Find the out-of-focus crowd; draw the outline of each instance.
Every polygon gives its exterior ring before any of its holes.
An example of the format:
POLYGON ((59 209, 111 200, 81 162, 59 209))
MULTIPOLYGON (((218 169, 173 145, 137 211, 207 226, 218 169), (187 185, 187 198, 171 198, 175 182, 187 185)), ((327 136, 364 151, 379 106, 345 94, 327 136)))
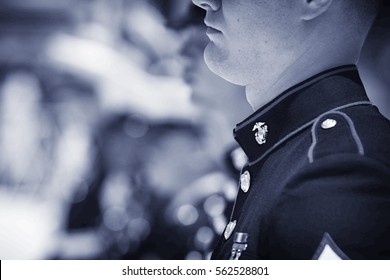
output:
MULTIPOLYGON (((191 0, 38 0, 34 1, 4 0, 0 2, 0 259, 207 259, 219 235, 225 227, 236 193, 236 181, 241 167, 246 161, 245 154, 235 145, 231 131, 235 124, 251 113, 242 88, 229 84, 210 72, 203 62, 203 49, 206 43, 202 13, 190 5, 191 0)), ((389 42, 378 44, 378 39, 385 34, 381 31, 371 36, 370 46, 366 47, 363 63, 366 80, 373 85, 373 92, 379 92, 377 79, 381 81, 383 91, 388 90, 390 78, 390 59, 389 42)), ((389 115, 390 94, 373 94, 381 103, 383 113, 389 115)))
POLYGON ((203 65, 202 51, 206 42, 200 12, 192 9, 189 1, 103 0, 45 0, 33 1, 6 0, 0 3, 0 259, 207 259, 217 235, 223 231, 236 190, 235 177, 245 158, 233 144, 231 131, 234 124, 250 112, 241 88, 230 85, 213 74, 203 65))

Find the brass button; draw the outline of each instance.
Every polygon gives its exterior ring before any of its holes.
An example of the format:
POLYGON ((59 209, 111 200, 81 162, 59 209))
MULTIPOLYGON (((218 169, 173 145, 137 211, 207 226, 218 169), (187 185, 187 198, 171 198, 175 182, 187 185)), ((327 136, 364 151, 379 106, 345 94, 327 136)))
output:
POLYGON ((245 171, 242 175, 241 173, 240 180, 240 186, 243 192, 247 193, 250 187, 250 175, 249 171, 245 171))
POLYGON ((236 220, 230 222, 229 223, 226 227, 224 234, 224 236, 226 240, 229 239, 229 238, 232 234, 236 226, 237 222, 236 220))
POLYGON ((321 125, 322 129, 329 129, 335 127, 337 125, 337 121, 333 119, 325 119, 327 120, 323 121, 321 125))

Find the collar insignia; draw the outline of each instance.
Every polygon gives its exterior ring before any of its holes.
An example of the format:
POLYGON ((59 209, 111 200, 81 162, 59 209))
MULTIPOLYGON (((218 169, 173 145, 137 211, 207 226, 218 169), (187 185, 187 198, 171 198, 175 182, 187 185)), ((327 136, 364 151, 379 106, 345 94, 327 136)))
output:
POLYGON ((268 126, 263 122, 257 122, 254 126, 252 130, 252 131, 256 131, 255 136, 255 138, 258 144, 261 145, 265 143, 266 143, 266 138, 268 131, 268 126))

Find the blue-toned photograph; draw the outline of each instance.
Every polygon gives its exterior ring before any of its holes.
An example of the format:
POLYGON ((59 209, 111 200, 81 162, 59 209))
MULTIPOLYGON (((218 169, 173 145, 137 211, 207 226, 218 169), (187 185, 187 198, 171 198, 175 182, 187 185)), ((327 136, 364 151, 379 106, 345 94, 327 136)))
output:
POLYGON ((371 0, 38 0, 0 0, 0 260, 296 260, 329 259, 376 260, 390 258, 390 1, 371 0))

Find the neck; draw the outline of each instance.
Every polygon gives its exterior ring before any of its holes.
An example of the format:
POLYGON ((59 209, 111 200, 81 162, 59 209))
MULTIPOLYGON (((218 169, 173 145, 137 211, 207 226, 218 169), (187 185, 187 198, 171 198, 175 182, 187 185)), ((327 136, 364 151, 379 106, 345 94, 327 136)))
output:
POLYGON ((288 66, 282 67, 282 70, 268 78, 265 76, 259 78, 246 86, 246 92, 247 100, 255 111, 268 103, 285 91, 295 85, 321 72, 334 67, 350 64, 356 64, 359 53, 349 51, 352 49, 344 48, 336 48, 330 49, 324 48, 322 52, 318 52, 318 48, 312 47, 303 53, 292 63, 288 66), (345 51, 339 51, 343 49, 345 51))

